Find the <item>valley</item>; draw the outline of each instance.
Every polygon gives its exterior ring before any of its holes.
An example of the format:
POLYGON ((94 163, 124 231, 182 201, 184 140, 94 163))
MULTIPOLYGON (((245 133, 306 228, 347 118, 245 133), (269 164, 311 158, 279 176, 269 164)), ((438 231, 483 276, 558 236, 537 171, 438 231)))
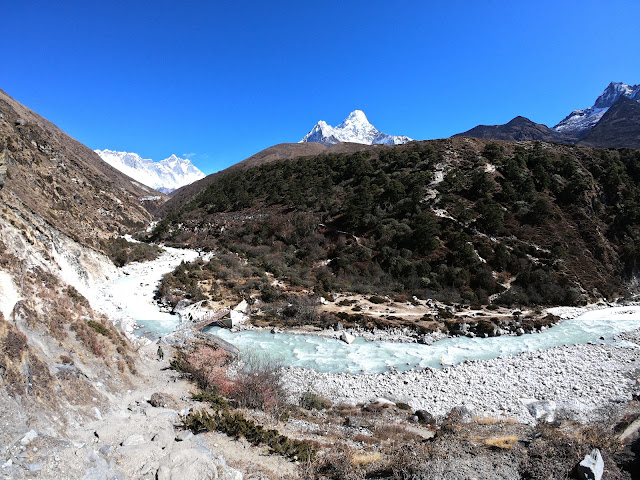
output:
MULTIPOLYGON (((280 144, 167 196, 107 165, 96 153, 73 140, 55 126, 0 91, 0 173, 7 171, 0 192, 0 348, 0 474, 1 478, 164 479, 185 478, 447 478, 444 472, 458 471, 456 478, 562 479, 593 447, 601 451, 610 478, 629 478, 637 473, 640 431, 638 266, 640 229, 640 153, 629 149, 606 149, 527 140, 507 141, 461 137, 420 142, 379 133, 359 110, 334 129, 314 129, 324 143, 280 144), (229 328, 213 327, 197 333, 192 327, 197 321, 230 309, 229 328), (351 131, 363 143, 341 143, 351 131)), ((110 152, 134 165, 139 157, 123 152, 110 152)))

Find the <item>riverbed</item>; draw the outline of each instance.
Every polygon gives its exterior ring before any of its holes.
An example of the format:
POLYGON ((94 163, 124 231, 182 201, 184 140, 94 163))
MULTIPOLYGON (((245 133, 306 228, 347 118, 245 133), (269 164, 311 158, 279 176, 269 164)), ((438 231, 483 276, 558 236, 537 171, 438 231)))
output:
POLYGON ((486 338, 453 337, 440 340, 430 345, 384 341, 367 341, 358 337, 352 345, 335 339, 311 335, 280 333, 271 334, 269 330, 249 330, 233 333, 226 329, 216 327, 208 330, 238 347, 242 351, 261 352, 279 360, 283 365, 333 373, 379 373, 391 370, 403 371, 412 369, 437 368, 454 365, 471 360, 486 360, 508 355, 516 355, 523 352, 532 352, 564 345, 611 342, 616 335, 640 328, 640 306, 625 306, 588 311, 575 318, 567 320, 543 332, 512 336, 508 335, 486 338))

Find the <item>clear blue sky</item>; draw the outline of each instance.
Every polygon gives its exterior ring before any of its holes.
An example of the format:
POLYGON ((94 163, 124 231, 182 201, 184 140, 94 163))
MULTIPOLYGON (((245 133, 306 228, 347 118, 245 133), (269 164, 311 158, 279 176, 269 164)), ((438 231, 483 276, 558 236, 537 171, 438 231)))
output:
POLYGON ((335 126, 355 108, 363 110, 380 131, 423 139, 447 137, 480 124, 503 124, 518 114, 552 127, 574 109, 589 107, 610 81, 640 84, 638 45, 640 1, 411 1, 187 1, 81 1, 24 0, 3 2, 0 88, 90 147, 131 151, 156 161, 174 154, 193 154, 192 161, 208 174, 230 165, 264 148, 282 142, 298 142, 320 118, 335 126))

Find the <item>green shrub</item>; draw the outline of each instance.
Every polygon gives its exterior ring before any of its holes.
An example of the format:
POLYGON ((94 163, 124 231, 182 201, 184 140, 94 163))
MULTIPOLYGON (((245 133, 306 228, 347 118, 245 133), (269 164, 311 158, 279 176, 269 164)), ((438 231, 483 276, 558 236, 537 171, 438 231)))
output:
POLYGON ((325 410, 331 408, 332 404, 331 400, 325 397, 316 394, 311 392, 304 392, 301 396, 299 402, 300 406, 308 410, 325 410))
POLYGON ((98 322, 92 320, 88 320, 87 325, 90 327, 95 331, 100 334, 107 337, 111 337, 112 336, 112 332, 106 327, 102 324, 98 322))
POLYGON ((381 304, 386 303, 386 299, 385 298, 380 296, 375 295, 368 298, 369 302, 376 304, 381 304))

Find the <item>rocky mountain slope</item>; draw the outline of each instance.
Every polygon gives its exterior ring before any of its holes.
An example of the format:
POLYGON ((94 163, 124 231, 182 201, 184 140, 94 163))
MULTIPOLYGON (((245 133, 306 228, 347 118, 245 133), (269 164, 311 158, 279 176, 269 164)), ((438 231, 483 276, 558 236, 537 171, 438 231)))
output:
POLYGON ((156 240, 212 248, 226 248, 242 255, 256 268, 320 292, 349 291, 408 295, 473 304, 575 304, 590 300, 628 295, 638 272, 638 220, 640 213, 640 157, 633 151, 606 151, 565 145, 524 142, 497 143, 460 137, 451 139, 372 148, 348 154, 322 155, 261 164, 252 168, 228 171, 212 179, 208 186, 166 216, 153 233, 156 240))
POLYGON ((542 124, 537 124, 522 116, 517 116, 505 125, 479 125, 467 131, 453 136, 464 136, 489 139, 511 141, 533 141, 538 140, 547 142, 564 143, 572 143, 573 138, 561 133, 555 131, 542 124))
POLYGON ((320 143, 327 146, 342 142, 347 142, 371 145, 376 144, 395 145, 409 142, 413 140, 406 136, 394 136, 383 133, 377 130, 368 120, 363 111, 359 110, 354 110, 340 125, 333 127, 321 120, 314 127, 299 143, 307 143, 311 142, 320 143))
MULTIPOLYGON (((17 478, 36 475, 46 461, 52 465, 66 445, 72 455, 77 449, 68 435, 87 420, 110 408, 109 395, 132 388, 137 356, 132 346, 94 306, 92 295, 95 286, 114 274, 115 266, 103 252, 114 237, 146 226, 152 217, 145 206, 149 196, 157 197, 163 195, 141 185, 105 163, 92 151, 71 138, 51 123, 11 98, 4 92, 0 92, 0 174, 5 173, 0 194, 0 413, 3 427, 0 435, 1 475, 17 478), (27 445, 40 447, 24 453, 27 445), (41 438, 46 431, 47 442, 41 438)), ((62 473, 48 478, 75 478, 62 473)))
POLYGON ((575 110, 553 128, 555 131, 576 137, 580 137, 595 127, 603 117, 610 107, 612 106, 622 97, 628 98, 634 100, 640 100, 640 85, 631 86, 620 82, 611 82, 600 96, 596 100, 593 106, 586 109, 581 109, 575 110))
POLYGON ((121 152, 106 149, 94 151, 108 164, 141 183, 164 193, 169 193, 204 177, 204 173, 191 163, 190 159, 180 158, 174 155, 157 162, 150 159, 143 159, 137 153, 121 152))
POLYGON ((99 248, 99 240, 112 236, 118 232, 126 232, 146 224, 151 217, 146 207, 148 197, 161 198, 161 194, 135 181, 102 161, 98 155, 63 132, 50 122, 15 101, 4 92, 0 91, 0 156, 6 164, 6 178, 0 200, 16 211, 28 210, 42 218, 51 226, 89 246, 99 248))
POLYGON ((606 112, 594 127, 582 136, 578 143, 579 145, 596 146, 606 145, 611 147, 624 148, 640 148, 640 103, 625 96, 621 96, 606 112))
POLYGON ((640 124, 635 107, 640 100, 640 85, 631 86, 620 82, 612 82, 596 100, 594 105, 586 109, 575 110, 551 129, 541 124, 536 124, 523 117, 517 117, 505 125, 486 126, 481 125, 455 136, 466 136, 499 140, 536 140, 548 142, 585 145, 601 148, 640 148, 640 124), (607 115, 610 109, 612 114, 607 115))

